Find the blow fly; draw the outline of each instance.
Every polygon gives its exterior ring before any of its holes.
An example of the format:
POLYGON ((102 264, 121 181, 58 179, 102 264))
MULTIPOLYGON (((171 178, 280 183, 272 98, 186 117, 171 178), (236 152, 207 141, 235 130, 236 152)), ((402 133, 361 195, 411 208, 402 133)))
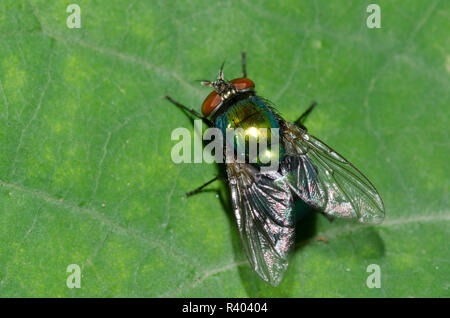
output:
MULTIPOLYGON (((275 157, 278 163, 275 169, 261 169, 264 165, 261 161, 250 160, 248 152, 243 153, 244 162, 229 161, 225 163, 227 176, 226 180, 230 189, 232 205, 244 251, 253 270, 264 280, 274 286, 279 284, 288 265, 288 256, 293 247, 296 222, 294 205, 299 200, 330 218, 353 219, 360 223, 380 223, 384 218, 385 212, 381 197, 370 181, 348 161, 319 139, 309 134, 303 122, 314 106, 315 102, 293 123, 285 121, 275 110, 273 106, 268 100, 257 95, 254 82, 247 77, 246 68, 245 53, 242 53, 242 68, 243 76, 229 81, 225 80, 222 66, 215 81, 201 81, 202 85, 212 87, 213 91, 204 100, 201 114, 166 96, 168 100, 180 108, 199 118, 210 127, 218 128, 224 135, 227 128, 241 128, 246 132, 258 131, 262 128, 278 129, 279 144, 275 157)), ((237 144, 248 144, 248 134, 236 134, 233 140, 234 153, 238 152, 237 144)), ((216 177, 194 191, 188 192, 188 196, 198 192, 207 185, 220 178, 216 177)), ((224 150, 227 142, 224 137, 224 150)))

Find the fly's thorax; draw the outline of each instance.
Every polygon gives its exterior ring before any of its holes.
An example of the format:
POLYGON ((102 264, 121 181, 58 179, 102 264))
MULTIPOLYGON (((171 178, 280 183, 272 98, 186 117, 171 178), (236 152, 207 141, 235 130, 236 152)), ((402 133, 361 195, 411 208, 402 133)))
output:
POLYGON ((281 137, 280 126, 277 118, 268 106, 261 99, 256 96, 250 96, 235 102, 227 107, 226 111, 217 117, 215 121, 216 126, 221 130, 224 137, 224 146, 228 146, 233 149, 237 159, 244 158, 246 163, 253 163, 259 166, 269 165, 275 161, 278 162, 283 159, 284 149, 280 141, 281 137))

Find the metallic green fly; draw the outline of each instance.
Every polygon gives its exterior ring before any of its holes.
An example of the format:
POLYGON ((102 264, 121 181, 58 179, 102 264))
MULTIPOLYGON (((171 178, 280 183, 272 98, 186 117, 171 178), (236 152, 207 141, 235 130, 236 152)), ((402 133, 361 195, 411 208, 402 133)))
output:
MULTIPOLYGON (((280 142, 275 156, 278 164, 276 169, 262 170, 263 163, 251 161, 247 151, 241 154, 245 157, 245 162, 226 162, 227 183, 230 189, 233 208, 244 251, 254 271, 264 280, 274 286, 279 284, 288 265, 288 255, 294 244, 295 225, 294 207, 295 201, 300 200, 330 218, 352 219, 362 223, 380 223, 384 218, 385 213, 382 200, 376 189, 365 176, 348 161, 320 140, 309 134, 303 122, 314 107, 314 103, 293 123, 285 121, 275 110, 270 102, 255 93, 255 83, 246 77, 245 53, 242 53, 242 66, 243 76, 229 81, 224 79, 223 64, 220 69, 218 78, 214 81, 202 81, 202 85, 214 88, 203 103, 202 110, 203 115, 179 103, 168 96, 165 97, 178 107, 199 118, 210 127, 219 128, 224 134, 227 128, 241 128, 248 133, 261 128, 278 129, 280 142)), ((238 152, 237 144, 248 144, 248 135, 237 135, 233 140, 234 151, 238 152)), ((193 191, 186 193, 189 197, 220 177, 216 177, 193 191)), ((224 137, 224 150, 227 142, 224 137)))

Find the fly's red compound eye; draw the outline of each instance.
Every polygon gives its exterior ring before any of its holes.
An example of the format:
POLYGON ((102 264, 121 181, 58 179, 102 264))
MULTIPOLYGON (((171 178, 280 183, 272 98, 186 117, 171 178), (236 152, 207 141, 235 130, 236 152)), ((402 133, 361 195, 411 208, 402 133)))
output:
POLYGON ((230 81, 236 88, 238 91, 255 87, 255 85, 253 81, 247 78, 238 78, 230 81))
POLYGON ((202 112, 205 117, 209 116, 214 109, 221 103, 221 98, 217 93, 216 91, 212 91, 206 98, 203 103, 202 106, 202 112))
MULTIPOLYGON (((205 117, 209 116, 220 104, 222 101, 222 99, 219 94, 215 91, 212 91, 206 98, 203 103, 202 108, 202 112, 205 117)), ((255 87, 255 85, 253 81, 247 78, 237 78, 232 80, 231 79, 230 83, 233 84, 238 92, 241 91, 253 88, 255 87)))

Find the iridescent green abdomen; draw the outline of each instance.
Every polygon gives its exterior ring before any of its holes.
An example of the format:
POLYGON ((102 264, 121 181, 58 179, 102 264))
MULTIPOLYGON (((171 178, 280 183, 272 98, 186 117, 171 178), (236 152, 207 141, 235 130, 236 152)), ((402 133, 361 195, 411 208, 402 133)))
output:
POLYGON ((259 166, 264 165, 270 165, 269 161, 273 160, 280 161, 283 157, 284 149, 281 143, 281 133, 279 124, 277 118, 270 108, 264 102, 264 101, 256 96, 251 96, 233 104, 222 114, 215 119, 215 125, 221 130, 224 137, 224 142, 226 146, 227 127, 234 129, 234 148, 238 156, 240 155, 245 156, 246 162, 255 163, 259 166), (257 146, 257 152, 255 157, 255 151, 252 151, 252 144, 257 146), (267 144, 267 148, 263 147, 267 144))

